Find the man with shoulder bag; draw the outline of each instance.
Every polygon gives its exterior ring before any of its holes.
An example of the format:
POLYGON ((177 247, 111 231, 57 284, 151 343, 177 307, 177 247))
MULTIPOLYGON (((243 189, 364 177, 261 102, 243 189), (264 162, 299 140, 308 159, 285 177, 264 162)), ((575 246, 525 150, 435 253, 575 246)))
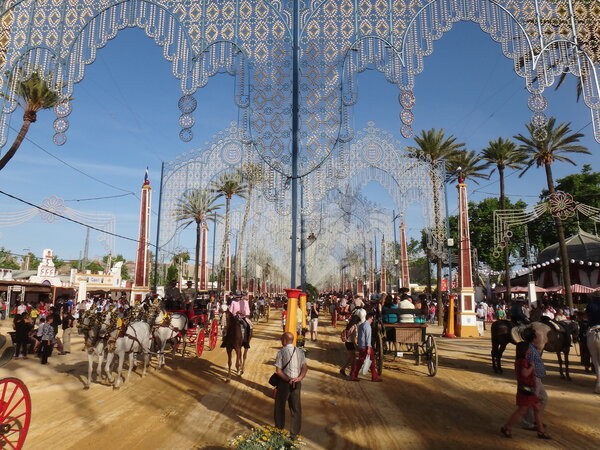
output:
POLYGON ((288 332, 282 334, 281 338, 282 348, 278 351, 275 361, 276 373, 280 378, 277 388, 275 399, 274 414, 275 426, 283 430, 285 426, 285 407, 287 402, 291 415, 291 422, 290 431, 293 439, 300 433, 301 425, 301 382, 306 375, 308 368, 305 357, 304 352, 297 349, 293 343, 293 335, 288 332))

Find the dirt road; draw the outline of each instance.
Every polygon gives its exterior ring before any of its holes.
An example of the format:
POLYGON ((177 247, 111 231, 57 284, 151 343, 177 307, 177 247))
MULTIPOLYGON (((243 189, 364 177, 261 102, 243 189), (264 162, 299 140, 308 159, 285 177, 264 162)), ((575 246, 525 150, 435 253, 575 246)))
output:
MULTIPOLYGON (((309 373, 302 387, 303 417, 302 435, 308 449, 600 449, 600 396, 593 394, 593 379, 576 361, 571 370, 573 382, 559 379, 555 355, 544 355, 549 374, 545 382, 550 398, 545 421, 553 441, 539 441, 534 432, 514 428, 514 438, 510 441, 499 435, 499 428, 513 410, 515 385, 512 367, 514 348, 508 349, 504 360, 505 374, 499 377, 491 372, 489 337, 474 339, 437 339, 440 357, 437 376, 429 377, 425 368, 407 360, 386 360, 382 383, 371 383, 367 378, 356 384, 343 380, 338 371, 346 352, 339 338, 341 324, 335 330, 323 320, 318 342, 308 342, 309 373)), ((87 360, 79 337, 75 338, 72 353, 66 356, 52 355, 48 366, 40 365, 37 359, 17 360, 0 369, 0 377, 10 375, 23 379, 32 393, 33 419, 24 449, 223 449, 228 440, 256 425, 272 424, 273 401, 267 381, 273 370, 274 357, 279 345, 280 321, 257 324, 244 375, 225 384, 226 352, 218 348, 198 358, 193 357, 168 359, 166 368, 159 372, 152 368, 143 380, 135 371, 129 382, 117 391, 106 385, 94 384, 90 390, 82 390, 87 370, 87 360)), ((6 332, 10 322, 4 322, 2 332, 6 332)), ((430 331, 439 334, 439 329, 432 327, 430 331)))

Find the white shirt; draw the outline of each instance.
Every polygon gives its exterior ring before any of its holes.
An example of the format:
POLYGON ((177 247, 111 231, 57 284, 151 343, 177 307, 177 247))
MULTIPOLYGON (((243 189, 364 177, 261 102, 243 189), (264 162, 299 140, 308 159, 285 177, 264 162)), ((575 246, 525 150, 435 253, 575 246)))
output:
MULTIPOLYGON (((399 322, 402 323, 414 323, 414 314, 400 314, 399 317, 399 322)), ((398 305, 400 309, 415 309, 415 307, 413 303, 409 300, 405 299, 400 301, 398 305)))

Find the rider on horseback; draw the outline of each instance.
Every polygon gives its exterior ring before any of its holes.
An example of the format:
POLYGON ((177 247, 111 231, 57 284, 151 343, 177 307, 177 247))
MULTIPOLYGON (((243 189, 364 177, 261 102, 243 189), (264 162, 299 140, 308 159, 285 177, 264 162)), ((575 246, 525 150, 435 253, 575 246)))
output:
POLYGON ((526 316, 523 310, 523 305, 525 300, 524 297, 517 297, 516 301, 515 301, 511 307, 510 312, 511 321, 517 325, 521 325, 530 323, 529 319, 526 316))
POLYGON ((243 344, 245 348, 249 348, 249 342, 252 329, 252 324, 249 318, 250 314, 250 308, 248 296, 238 292, 233 298, 229 307, 229 311, 238 319, 244 330, 244 340, 243 344))

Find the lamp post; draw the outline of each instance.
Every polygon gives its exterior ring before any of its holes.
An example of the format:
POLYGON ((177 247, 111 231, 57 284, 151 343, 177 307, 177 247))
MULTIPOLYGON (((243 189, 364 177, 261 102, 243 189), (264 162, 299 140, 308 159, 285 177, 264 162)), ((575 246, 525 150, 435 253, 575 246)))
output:
POLYGON ((31 250, 29 248, 25 248, 23 249, 24 255, 24 271, 28 271, 29 270, 30 262, 30 254, 31 250))

